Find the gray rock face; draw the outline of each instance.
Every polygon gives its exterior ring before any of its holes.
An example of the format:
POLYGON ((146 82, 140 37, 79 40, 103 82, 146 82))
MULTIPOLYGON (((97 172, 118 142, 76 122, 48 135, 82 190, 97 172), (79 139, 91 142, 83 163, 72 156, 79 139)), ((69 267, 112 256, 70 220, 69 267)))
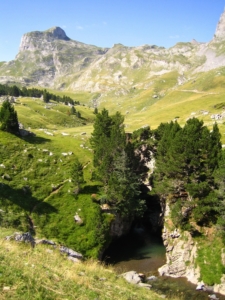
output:
POLYGON ((68 256, 76 258, 81 259, 83 258, 82 254, 75 251, 64 246, 61 246, 60 248, 60 252, 67 254, 68 256))
POLYGON ((22 52, 26 50, 34 51, 36 49, 41 49, 43 45, 37 42, 42 40, 42 42, 46 41, 49 43, 54 42, 54 40, 61 40, 68 41, 70 40, 67 36, 64 30, 59 27, 54 27, 43 32, 39 31, 31 32, 23 35, 20 45, 19 50, 19 52, 22 52))
POLYGON ((25 233, 17 233, 14 235, 14 239, 19 242, 24 242, 31 243, 32 246, 36 245, 35 244, 35 240, 30 233, 31 232, 27 232, 25 233))
MULTIPOLYGON (((218 50, 225 38, 225 11, 221 17, 216 29, 215 35, 211 42, 203 43, 196 42, 195 40, 185 43, 179 43, 168 49, 161 47, 150 45, 144 45, 136 47, 127 47, 120 44, 116 44, 111 48, 102 48, 82 43, 68 38, 64 30, 59 27, 54 27, 48 30, 42 32, 38 31, 27 33, 22 37, 18 55, 16 56, 15 60, 2 64, 0 68, 0 83, 19 83, 26 86, 33 85, 43 87, 50 87, 60 89, 67 88, 74 91, 98 92, 103 96, 109 92, 113 92, 117 97, 127 95, 132 88, 143 89, 147 89, 151 86, 153 78, 174 71, 178 72, 177 81, 174 86, 183 85, 189 77, 199 72, 206 72, 220 67, 225 66, 225 55, 218 50), (136 75, 137 70, 144 71, 138 82, 136 75)), ((156 99, 164 95, 158 94, 152 97, 156 99)))
MULTIPOLYGON (((166 248, 166 264, 162 266, 162 267, 158 269, 160 276, 183 277, 187 277, 187 279, 193 283, 197 284, 200 276, 200 271, 198 267, 195 267, 195 260, 197 256, 197 247, 192 238, 190 232, 183 232, 181 237, 179 230, 171 230, 165 226, 164 227, 162 237, 164 245, 166 248)), ((170 211, 168 204, 166 204, 164 212, 165 224, 168 222, 170 211)))
POLYGON ((122 274, 121 275, 124 279, 130 283, 134 284, 138 284, 142 282, 142 280, 138 273, 135 271, 130 271, 122 274))
POLYGON ((56 245, 56 243, 50 240, 42 239, 41 240, 37 240, 35 241, 37 245, 38 244, 44 244, 54 246, 56 245))
POLYGON ((8 82, 20 83, 24 85, 38 85, 44 87, 50 86, 61 87, 65 85, 65 75, 72 75, 71 79, 73 82, 73 76, 75 76, 79 73, 88 68, 93 61, 107 52, 107 49, 85 44, 68 38, 64 30, 59 27, 54 27, 43 32, 39 31, 30 32, 23 35, 20 43, 19 52, 14 60, 3 64, 0 70, 0 82, 8 82))
POLYGON ((132 284, 136 284, 138 287, 142 287, 148 289, 150 289, 152 286, 151 285, 147 283, 143 283, 142 280, 143 282, 143 277, 142 275, 144 274, 139 274, 135 271, 131 271, 127 272, 120 275, 128 282, 132 284))
POLYGON ((216 31, 214 37, 214 41, 219 40, 225 40, 225 11, 224 11, 221 16, 219 21, 217 25, 216 31))
POLYGON ((70 40, 67 36, 64 30, 59 27, 56 26, 52 28, 47 31, 47 32, 50 36, 51 34, 53 38, 65 40, 70 40))

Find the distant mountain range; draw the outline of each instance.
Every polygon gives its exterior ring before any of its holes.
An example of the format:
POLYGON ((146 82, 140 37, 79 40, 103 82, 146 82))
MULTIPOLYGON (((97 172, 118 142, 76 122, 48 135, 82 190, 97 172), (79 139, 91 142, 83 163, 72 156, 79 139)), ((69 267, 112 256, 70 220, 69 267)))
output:
POLYGON ((21 41, 19 52, 14 60, 0 63, 0 83, 17 84, 28 86, 34 86, 47 87, 62 90, 96 92, 103 94, 111 92, 121 95, 126 95, 130 89, 148 89, 151 84, 151 78, 175 71, 177 72, 177 79, 176 84, 182 84, 199 72, 206 72, 210 70, 225 66, 225 11, 221 16, 214 37, 210 42, 204 43, 200 43, 195 40, 185 43, 178 43, 174 46, 168 49, 152 45, 144 45, 137 47, 127 47, 121 44, 116 44, 111 48, 102 48, 95 46, 86 44, 70 39, 62 29, 57 26, 43 32, 36 31, 24 34, 21 41))

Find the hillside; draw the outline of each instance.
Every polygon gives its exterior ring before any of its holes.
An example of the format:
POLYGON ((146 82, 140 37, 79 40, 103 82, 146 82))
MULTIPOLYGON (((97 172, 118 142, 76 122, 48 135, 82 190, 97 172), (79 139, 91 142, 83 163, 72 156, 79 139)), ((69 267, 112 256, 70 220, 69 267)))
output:
MULTIPOLYGON (((101 48, 76 41, 70 39, 62 29, 57 26, 43 32, 38 31, 27 33, 22 37, 18 55, 13 61, 0 63, 0 83, 17 84, 24 86, 34 86, 48 89, 60 94, 64 93, 92 108, 97 107, 101 109, 105 107, 112 113, 118 110, 126 117, 125 123, 129 132, 148 124, 154 129, 160 124, 161 120, 168 121, 178 117, 181 124, 194 115, 200 117, 211 127, 213 120, 211 116, 217 114, 222 114, 224 92, 225 41, 224 34, 225 13, 223 13, 218 24, 214 37, 210 42, 200 43, 194 40, 187 43, 179 43, 168 49, 152 45, 145 45, 137 47, 127 47, 121 44, 116 44, 111 48, 101 48), (214 106, 221 104, 221 110, 214 106)), ((220 131, 224 131, 223 124, 220 131)), ((223 123, 221 118, 218 123, 223 123)))
POLYGON ((200 43, 194 40, 188 43, 179 43, 169 49, 152 45, 129 47, 119 44, 107 49, 71 40, 61 28, 55 27, 43 32, 38 31, 27 33, 22 37, 18 55, 13 61, 0 63, 0 82, 9 86, 44 89, 48 92, 61 96, 65 95, 76 101, 75 109, 80 115, 71 113, 71 104, 51 100, 45 104, 42 98, 18 96, 12 101, 25 134, 20 137, 0 130, 0 222, 1 230, 0 255, 4 263, 0 270, 0 295, 8 299, 44 299, 47 290, 46 299, 118 299, 119 289, 122 299, 158 299, 156 295, 140 292, 124 283, 114 272, 92 261, 75 265, 69 262, 56 251, 43 246, 28 250, 27 246, 3 240, 5 236, 16 231, 31 232, 34 237, 50 239, 60 245, 64 245, 82 253, 85 259, 102 259, 102 255, 113 239, 127 233, 134 225, 147 226, 162 236, 167 253, 167 261, 159 274, 177 277, 185 276, 195 283, 204 280, 207 285, 215 285, 216 291, 225 294, 223 237, 224 227, 224 162, 221 149, 225 144, 225 11, 221 16, 213 39, 207 43, 200 43), (128 210, 124 198, 132 188, 127 182, 134 173, 140 177, 133 177, 133 186, 139 185, 135 202, 139 202, 140 215, 120 215, 122 209, 128 210), (79 190, 73 180, 73 169, 76 158, 80 161, 84 179, 79 190), (93 135, 95 120, 103 120, 94 142, 90 139, 93 135), (121 177, 125 187, 119 201, 115 196, 121 184, 121 177), (101 162, 105 159, 106 172, 100 177, 101 169, 95 161, 101 162), (30 270, 36 270, 41 274, 40 280, 30 270), (26 280, 30 283, 28 291, 24 292, 26 280), (197 220, 196 213, 203 214, 204 218, 197 220), (94 114, 96 108, 106 115, 94 114), (100 144, 99 158, 94 156, 100 144), (16 258, 13 262, 5 249, 16 258), (107 199, 110 182, 113 186, 107 199), (195 141, 191 129, 197 132, 195 141), (128 160, 135 157, 140 159, 135 166, 136 160, 128 160), (71 290, 76 290, 77 294, 71 296, 71 290), (81 273, 89 274, 85 280, 81 273), (206 126, 194 118, 202 120, 206 126), (50 279, 55 285, 50 287, 50 279), (13 272, 7 270, 8 264, 13 272), (214 253, 217 261, 213 259, 214 253), (211 274, 212 269, 216 275, 211 274))
POLYGON ((51 246, 39 245, 33 249, 28 245, 18 243, 10 241, 5 241, 3 238, 13 232, 9 230, 2 229, 0 235, 0 255, 1 259, 0 274, 0 299, 22 299, 26 300, 35 299, 78 299, 82 300, 97 299, 118 299, 118 294, 120 299, 148 299, 155 300, 162 299, 160 296, 149 290, 144 289, 128 283, 123 278, 119 277, 111 267, 107 267, 95 261, 88 261, 76 264, 69 260, 56 249, 51 246))
MULTIPOLYGON (((17 137, 5 132, 0 132, 1 138, 1 176, 7 175, 9 179, 1 179, 1 208, 4 212, 1 216, 1 222, 2 226, 7 226, 7 224, 14 224, 15 228, 22 230, 32 229, 34 233, 39 232, 47 236, 58 236, 59 240, 72 245, 75 239, 70 235, 71 242, 67 241, 70 232, 77 227, 77 229, 73 234, 78 235, 82 238, 82 231, 87 231, 86 226, 91 226, 88 223, 82 226, 75 225, 74 216, 77 211, 84 208, 82 213, 84 219, 87 213, 95 215, 98 211, 98 206, 93 203, 93 211, 89 212, 84 202, 91 202, 90 191, 84 192, 77 201, 74 202, 73 185, 70 181, 72 164, 75 156, 79 159, 85 169, 85 179, 89 184, 91 175, 90 171, 92 167, 92 153, 89 148, 90 127, 87 125, 82 125, 87 117, 93 118, 85 107, 79 107, 84 119, 78 119, 71 115, 67 115, 68 107, 58 104, 52 108, 46 109, 43 101, 36 99, 20 98, 15 105, 17 111, 19 116, 19 120, 25 127, 35 135, 21 137, 17 137), (58 223, 58 228, 64 228, 60 235, 56 232, 54 233, 54 223, 58 223)), ((91 241, 91 245, 87 246, 85 251, 91 248, 95 257, 98 251, 94 246, 96 241, 91 241)), ((93 186, 89 189, 95 189, 93 182, 93 186)), ((82 248, 82 243, 77 242, 82 248)), ((99 248, 99 243, 95 246, 99 248)), ((83 237, 84 241, 87 237, 83 237)))

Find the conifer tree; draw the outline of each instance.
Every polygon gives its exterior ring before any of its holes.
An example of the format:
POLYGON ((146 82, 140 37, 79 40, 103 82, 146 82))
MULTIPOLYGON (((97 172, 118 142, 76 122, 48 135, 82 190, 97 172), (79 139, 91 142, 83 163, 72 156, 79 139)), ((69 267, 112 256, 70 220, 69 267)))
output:
POLYGON ((0 128, 1 130, 9 132, 14 134, 18 134, 19 132, 19 125, 17 116, 17 112, 14 109, 13 105, 6 99, 3 103, 0 112, 0 124, 1 122, 0 128))
POLYGON ((51 98, 51 94, 48 92, 46 91, 48 90, 44 90, 43 93, 43 100, 45 103, 49 103, 49 102, 51 98))
POLYGON ((76 110, 74 106, 74 104, 71 108, 71 111, 70 111, 72 115, 75 115, 76 114, 76 110))
MULTIPOLYGON (((156 131, 157 140, 156 167, 153 178, 155 192, 168 198, 174 203, 179 202, 180 212, 177 210, 177 213, 181 213, 181 206, 184 212, 186 207, 192 214, 195 219, 198 223, 210 222, 215 218, 218 202, 214 192, 215 184, 213 174, 218 165, 218 161, 221 154, 221 147, 219 130, 216 124, 215 124, 211 133, 202 121, 194 118, 188 121, 182 129, 177 123, 164 124, 159 127, 159 132, 156 131), (179 196, 184 192, 187 192, 190 201, 185 201, 185 199, 179 196)), ((174 205, 174 209, 178 208, 178 205, 174 205)), ((184 213, 184 217, 187 222, 187 217, 184 213)))
POLYGON ((76 111, 76 114, 77 118, 81 118, 81 113, 78 111, 76 111))
POLYGON ((103 186, 104 200, 113 207, 114 210, 120 214, 127 217, 143 213, 145 203, 139 199, 140 191, 140 178, 135 173, 133 167, 134 165, 131 160, 134 156, 134 148, 128 146, 129 142, 126 141, 126 136, 123 123, 124 119, 122 115, 118 112, 115 115, 109 116, 108 111, 104 108, 102 112, 97 114, 91 139, 91 144, 94 151, 94 164, 96 171, 97 178, 101 181, 103 186))
POLYGON ((78 158, 75 158, 72 166, 71 173, 71 178, 75 188, 76 194, 80 191, 82 183, 84 183, 83 171, 83 167, 78 158))

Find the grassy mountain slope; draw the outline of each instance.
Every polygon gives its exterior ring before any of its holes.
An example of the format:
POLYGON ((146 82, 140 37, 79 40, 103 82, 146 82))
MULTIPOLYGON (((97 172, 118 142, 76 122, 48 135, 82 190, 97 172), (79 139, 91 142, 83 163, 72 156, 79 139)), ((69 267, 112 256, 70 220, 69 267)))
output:
POLYGON ((81 124, 88 122, 86 118, 93 118, 93 112, 84 107, 75 106, 81 111, 82 119, 67 115, 68 107, 59 104, 56 109, 44 109, 43 104, 40 100, 24 98, 19 101, 26 105, 16 104, 14 108, 18 111, 19 120, 27 128, 37 135, 35 137, 31 136, 20 138, 4 132, 0 132, 1 146, 0 156, 1 162, 0 173, 8 179, 1 178, 1 188, 0 207, 4 212, 1 216, 1 226, 13 225, 20 230, 28 230, 32 224, 34 232, 50 237, 55 237, 61 242, 86 253, 87 256, 97 256, 101 246, 101 242, 95 236, 94 228, 100 223, 104 224, 105 216, 101 216, 99 205, 92 203, 90 195, 96 190, 95 183, 90 181, 92 166, 92 154, 88 140, 91 130, 90 126, 81 124), (74 156, 78 157, 84 168, 84 176, 87 183, 86 187, 75 201, 74 190, 70 174, 74 156), (82 226, 75 224, 74 216, 77 211, 84 221, 82 226), (85 232, 89 232, 87 237, 85 232))
POLYGON ((97 299, 123 299, 146 299, 157 300, 162 298, 153 292, 128 283, 114 272, 112 268, 104 266, 95 261, 87 261, 84 263, 79 263, 75 264, 59 253, 59 251, 50 246, 39 245, 33 249, 30 246, 10 241, 3 241, 4 237, 12 233, 12 231, 3 229, 0 233, 0 256, 1 260, 0 271, 0 299, 18 299, 23 300, 38 299, 78 299, 82 300, 97 299))
POLYGON ((4 237, 16 231, 24 231, 31 230, 36 237, 46 237, 77 250, 83 253, 86 257, 90 256, 97 257, 102 243, 102 235, 109 225, 111 214, 101 214, 99 205, 92 201, 90 195, 96 192, 97 183, 91 181, 92 163, 92 154, 88 140, 92 130, 93 111, 84 106, 76 106, 84 119, 74 119, 67 115, 68 107, 60 104, 50 109, 44 108, 45 104, 40 99, 20 98, 16 101, 15 107, 20 122, 37 136, 19 137, 0 131, 0 175, 5 178, 0 177, 0 223, 1 227, 0 238, 0 256, 1 260, 0 273, 0 299, 118 299, 118 294, 120 299, 161 299, 158 295, 127 283, 110 268, 101 265, 95 261, 86 261, 85 263, 75 264, 68 260, 56 249, 39 245, 33 249, 29 246, 11 241, 5 241, 4 237), (74 186, 70 180, 70 172, 75 154, 79 159, 84 167, 85 188, 76 198, 73 193, 74 186), (76 224, 73 217, 77 212, 82 219, 83 224, 76 224), (96 236, 96 226, 99 230, 96 236), (83 121, 88 125, 82 125, 83 121), (68 152, 74 152, 70 156, 68 152), (46 134, 47 131, 53 135, 46 134))

